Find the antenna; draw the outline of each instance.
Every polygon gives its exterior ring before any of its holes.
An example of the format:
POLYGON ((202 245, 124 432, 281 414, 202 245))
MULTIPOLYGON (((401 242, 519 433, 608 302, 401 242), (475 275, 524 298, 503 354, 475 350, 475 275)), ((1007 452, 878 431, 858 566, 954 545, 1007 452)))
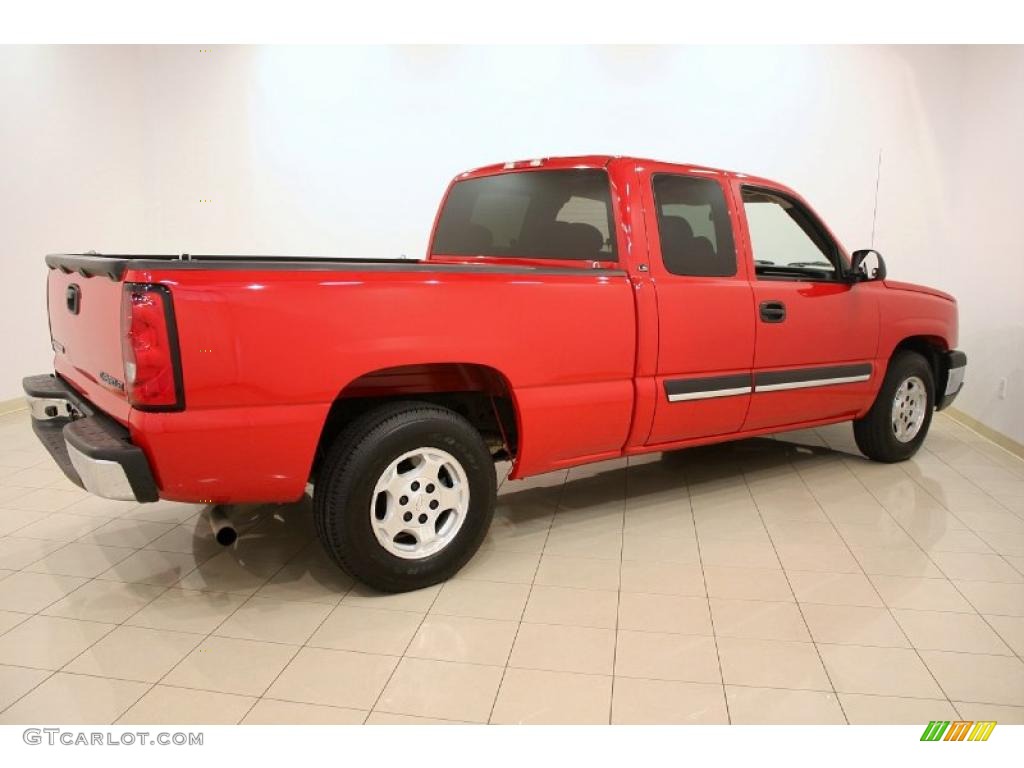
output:
POLYGON ((880 147, 878 154, 878 161, 876 175, 876 182, 872 223, 870 243, 870 247, 874 249, 874 243, 877 219, 878 201, 880 181, 880 175, 882 160, 882 151, 880 147))

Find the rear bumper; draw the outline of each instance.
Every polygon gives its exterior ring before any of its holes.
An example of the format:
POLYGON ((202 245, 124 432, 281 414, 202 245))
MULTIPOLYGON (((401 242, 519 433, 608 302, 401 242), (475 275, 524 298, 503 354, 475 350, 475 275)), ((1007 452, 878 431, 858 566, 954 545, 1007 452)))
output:
POLYGON ((963 387, 967 361, 967 356, 963 351, 954 350, 944 353, 944 362, 947 373, 945 381, 944 392, 937 397, 936 410, 942 410, 951 405, 963 387))
POLYGON ((66 476, 73 482, 91 493, 105 498, 146 502, 156 501, 159 497, 153 474, 143 451, 131 442, 127 429, 95 408, 66 385, 63 380, 51 374, 23 378, 23 387, 32 419, 33 430, 66 476))

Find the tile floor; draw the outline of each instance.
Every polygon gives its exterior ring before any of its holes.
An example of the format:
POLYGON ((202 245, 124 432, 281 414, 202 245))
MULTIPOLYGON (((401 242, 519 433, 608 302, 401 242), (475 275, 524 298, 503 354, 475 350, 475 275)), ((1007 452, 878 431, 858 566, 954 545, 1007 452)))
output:
POLYGON ((913 461, 886 467, 860 458, 847 425, 593 466, 502 485, 495 523, 482 550, 455 580, 417 593, 380 596, 351 583, 326 561, 313 537, 308 502, 289 506, 236 508, 231 512, 243 534, 232 550, 215 545, 200 506, 166 503, 139 505, 94 499, 68 484, 33 438, 24 412, 0 418, 0 722, 183 723, 912 723, 959 718, 1024 723, 1024 463, 944 416, 937 417, 925 447, 913 461))

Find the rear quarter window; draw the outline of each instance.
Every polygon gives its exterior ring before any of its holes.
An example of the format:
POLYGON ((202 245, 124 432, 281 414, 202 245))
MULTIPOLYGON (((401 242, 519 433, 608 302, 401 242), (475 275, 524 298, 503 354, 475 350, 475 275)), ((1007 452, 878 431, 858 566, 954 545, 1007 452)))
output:
POLYGON ((454 184, 445 202, 431 249, 432 254, 447 255, 617 261, 609 182, 606 172, 599 169, 562 170, 515 172, 461 181, 454 184))
POLYGON ((655 174, 652 178, 652 189, 654 194, 660 246, 664 265, 667 271, 675 275, 703 277, 727 277, 736 275, 737 263, 730 219, 722 186, 717 180, 678 174, 655 174))

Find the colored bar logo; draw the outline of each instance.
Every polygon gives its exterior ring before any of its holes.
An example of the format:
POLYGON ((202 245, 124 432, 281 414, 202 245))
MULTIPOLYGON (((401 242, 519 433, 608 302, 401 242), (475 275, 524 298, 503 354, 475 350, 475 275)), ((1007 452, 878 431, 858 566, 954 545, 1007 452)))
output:
POLYGON ((996 721, 930 721, 921 737, 920 741, 987 741, 997 723, 996 721))

